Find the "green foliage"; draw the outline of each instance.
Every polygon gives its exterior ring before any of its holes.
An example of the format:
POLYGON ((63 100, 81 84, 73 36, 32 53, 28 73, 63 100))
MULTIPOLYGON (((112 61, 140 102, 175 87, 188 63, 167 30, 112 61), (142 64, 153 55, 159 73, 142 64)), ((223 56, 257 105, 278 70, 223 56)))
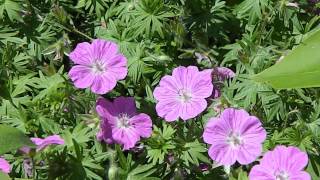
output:
POLYGON ((210 118, 218 116, 223 109, 228 107, 243 108, 260 119, 268 134, 263 151, 271 150, 279 144, 296 146, 308 153, 309 161, 306 171, 315 179, 320 179, 320 164, 319 160, 320 148, 320 92, 318 88, 296 89, 320 85, 317 73, 319 66, 319 28, 320 18, 315 12, 320 3, 311 5, 305 0, 295 5, 295 1, 251 0, 124 0, 120 1, 104 0, 80 0, 76 1, 64 0, 0 0, 0 130, 1 154, 10 162, 12 169, 9 177, 27 179, 69 179, 73 180, 126 179, 223 179, 246 180, 253 165, 222 167, 211 161, 207 153, 209 146, 203 142, 202 135, 205 125, 210 118), (128 76, 123 80, 118 82, 116 88, 103 96, 110 100, 120 96, 130 96, 135 98, 138 111, 150 115, 153 123, 153 135, 149 138, 142 138, 134 149, 123 151, 119 145, 108 144, 97 141, 96 134, 99 129, 100 119, 95 111, 96 95, 87 90, 76 89, 68 76, 68 72, 73 65, 68 56, 78 43, 90 41, 97 38, 114 41, 128 60, 128 76), (163 76, 172 73, 173 67, 194 65, 204 70, 222 65, 231 69, 237 74, 233 79, 213 83, 221 88, 221 97, 217 98, 209 97, 207 110, 192 120, 169 123, 158 117, 155 108, 156 102, 152 92, 163 76), (27 145, 32 146, 28 137, 45 137, 54 134, 60 134, 65 141, 64 145, 50 147, 41 152, 25 154, 16 151, 19 147, 27 145), (23 160, 32 158, 33 163, 31 176, 24 167, 23 160), (201 169, 202 164, 209 167, 205 170, 201 169))
POLYGON ((297 88, 316 87, 320 87, 320 82, 319 78, 320 72, 319 68, 320 64, 320 54, 315 50, 320 48, 319 42, 320 40, 320 30, 314 32, 305 40, 299 46, 294 49, 279 62, 273 66, 265 70, 252 78, 260 82, 266 82, 270 84, 275 88, 281 89, 286 88, 297 88))
POLYGON ((16 150, 19 148, 26 146, 31 147, 35 147, 35 146, 22 132, 15 128, 5 125, 0 125, 0 154, 3 154, 7 152, 16 150))

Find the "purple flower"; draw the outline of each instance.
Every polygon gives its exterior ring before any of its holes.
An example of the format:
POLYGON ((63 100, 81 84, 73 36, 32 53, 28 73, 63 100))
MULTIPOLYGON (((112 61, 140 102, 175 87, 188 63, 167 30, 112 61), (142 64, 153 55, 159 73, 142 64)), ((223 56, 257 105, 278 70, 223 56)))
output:
POLYGON ((134 147, 136 143, 140 140, 140 136, 146 138, 151 136, 152 132, 152 122, 150 118, 147 114, 142 113, 138 114, 136 111, 136 108, 134 98, 130 97, 118 97, 112 102, 109 101, 103 98, 99 98, 97 102, 96 108, 97 112, 102 119, 100 127, 100 130, 97 135, 98 140, 103 140, 107 143, 117 143, 123 145, 124 150, 127 150, 134 147))
POLYGON ((308 157, 306 153, 301 151, 297 148, 292 146, 287 147, 285 146, 277 146, 273 151, 269 151, 265 154, 261 160, 259 165, 255 165, 251 170, 249 177, 250 180, 312 180, 309 174, 303 170, 308 163, 308 157))
POLYGON ((86 42, 80 43, 76 46, 75 50, 71 52, 69 56, 72 61, 76 64, 69 72, 69 76, 74 83, 77 88, 86 88, 90 87, 92 92, 99 94, 104 94, 112 90, 116 85, 117 81, 125 78, 127 74, 127 62, 126 57, 118 52, 118 48, 116 44, 112 42, 99 39, 93 40, 92 45, 86 42))
POLYGON ((4 158, 0 158, 0 171, 2 171, 2 172, 7 174, 10 173, 11 169, 10 165, 4 158))
MULTIPOLYGON (((36 150, 39 151, 40 151, 47 147, 48 146, 53 144, 60 145, 64 144, 64 140, 58 135, 51 135, 53 136, 49 136, 43 139, 41 138, 31 138, 31 141, 37 146, 36 150)), ((30 152, 30 148, 28 147, 23 147, 19 149, 21 150, 21 151, 27 154, 30 152)))
POLYGON ((262 143, 266 138, 266 132, 262 126, 258 118, 254 116, 250 116, 245 110, 239 110, 231 108, 228 108, 224 110, 219 118, 211 118, 207 124, 204 131, 203 138, 206 143, 211 144, 208 152, 210 157, 214 160, 223 165, 233 165, 237 161, 241 164, 245 165, 250 163, 254 161, 260 155, 262 151, 262 143))
POLYGON ((235 73, 230 69, 225 67, 217 67, 213 69, 213 81, 215 82, 214 85, 213 92, 212 94, 213 98, 217 98, 221 96, 221 81, 224 81, 231 78, 235 77, 235 73))
POLYGON ((187 120, 195 117, 205 110, 207 106, 207 101, 204 99, 208 97, 212 94, 213 87, 211 74, 212 70, 199 71, 197 67, 193 66, 185 67, 180 66, 173 70, 172 76, 168 75, 164 76, 161 80, 158 87, 156 87, 153 93, 155 98, 158 102, 156 106, 156 110, 158 115, 163 118, 167 121, 171 122, 177 120, 179 117, 184 120, 187 120))

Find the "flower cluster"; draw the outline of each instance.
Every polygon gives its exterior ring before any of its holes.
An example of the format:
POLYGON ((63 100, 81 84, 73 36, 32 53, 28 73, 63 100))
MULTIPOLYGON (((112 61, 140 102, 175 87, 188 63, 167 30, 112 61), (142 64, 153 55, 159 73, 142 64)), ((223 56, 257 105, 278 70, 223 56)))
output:
MULTIPOLYGON (((200 71, 197 66, 190 66, 186 67, 180 66, 173 69, 172 75, 166 75, 162 77, 158 85, 154 90, 153 94, 157 102, 155 108, 158 116, 169 122, 181 120, 186 121, 198 116, 207 109, 208 103, 208 98, 217 98, 221 96, 221 85, 224 80, 235 77, 235 73, 230 69, 223 67, 219 67, 200 71)), ((257 160, 261 155, 263 151, 263 143, 267 137, 267 133, 260 120, 243 109, 228 108, 223 111, 219 117, 212 117, 205 126, 203 134, 203 138, 204 142, 210 144, 208 152, 211 159, 221 165, 230 166, 237 162, 242 165, 247 165, 257 160)), ((116 86, 116 82, 125 78, 127 74, 127 62, 125 56, 118 52, 117 44, 112 42, 103 40, 95 40, 90 44, 85 42, 78 44, 74 51, 70 53, 70 58, 76 65, 70 70, 69 75, 77 88, 90 88, 93 93, 100 94, 104 94, 111 91, 116 86)), ((96 103, 96 111, 101 119, 99 132, 97 134, 97 140, 111 144, 116 143, 122 145, 124 150, 130 150, 139 142, 141 138, 147 138, 151 136, 152 132, 152 121, 149 115, 137 112, 134 97, 117 97, 112 102, 100 96, 96 103)), ((259 164, 254 166, 250 173, 250 180, 289 180, 293 179, 310 180, 309 174, 303 171, 308 162, 307 154, 294 147, 277 146, 273 151, 266 152, 259 164)))

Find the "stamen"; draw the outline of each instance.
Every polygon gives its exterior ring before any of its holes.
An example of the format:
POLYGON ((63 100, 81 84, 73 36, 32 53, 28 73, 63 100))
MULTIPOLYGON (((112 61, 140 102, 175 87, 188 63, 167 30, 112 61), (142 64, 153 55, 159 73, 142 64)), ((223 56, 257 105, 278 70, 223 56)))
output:
POLYGON ((130 127, 129 120, 130 119, 128 115, 125 113, 121 113, 123 114, 119 114, 117 121, 117 127, 120 128, 128 128, 130 127))
POLYGON ((182 89, 178 91, 178 96, 179 96, 178 98, 181 102, 186 103, 190 101, 192 97, 192 95, 189 91, 182 89))
POLYGON ((93 72, 97 74, 101 74, 101 73, 105 72, 105 68, 103 64, 98 61, 94 62, 96 63, 93 63, 91 67, 93 72))
POLYGON ((243 140, 239 133, 231 132, 227 137, 226 142, 227 140, 227 142, 231 147, 235 148, 243 144, 243 140))

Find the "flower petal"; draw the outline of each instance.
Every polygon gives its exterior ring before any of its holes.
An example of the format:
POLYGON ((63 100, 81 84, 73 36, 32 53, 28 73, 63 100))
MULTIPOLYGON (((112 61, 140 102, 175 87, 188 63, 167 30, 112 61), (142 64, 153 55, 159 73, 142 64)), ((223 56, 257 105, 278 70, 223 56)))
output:
POLYGON ((7 174, 11 172, 11 168, 9 163, 3 158, 0 158, 0 171, 2 171, 2 172, 7 174))
POLYGON ((137 114, 136 110, 135 99, 132 97, 119 97, 114 100, 113 105, 116 110, 117 115, 118 114, 125 113, 131 117, 137 114))
POLYGON ((223 165, 233 165, 236 161, 236 156, 235 151, 226 144, 222 144, 224 143, 217 145, 215 145, 210 147, 208 152, 210 157, 214 160, 223 165))
POLYGON ((107 66, 107 71, 114 76, 116 80, 120 80, 124 79, 127 75, 128 70, 127 67, 127 60, 125 56, 121 55, 116 55, 106 62, 107 66))
POLYGON ((109 76, 108 73, 107 73, 100 75, 96 75, 93 82, 91 86, 91 91, 97 94, 104 94, 110 91, 115 87, 117 82, 114 78, 113 76, 109 76))
POLYGON ((93 52, 93 57, 97 60, 104 62, 107 62, 117 54, 118 50, 118 46, 114 42, 108 41, 101 39, 96 39, 94 40, 93 40, 92 44, 91 44, 93 52))
POLYGON ((207 103, 205 99, 198 99, 192 98, 190 102, 189 103, 185 103, 181 105, 180 112, 180 116, 183 120, 187 120, 195 117, 201 113, 206 109, 207 105, 207 103))
POLYGON ((81 65, 77 65, 72 67, 68 74, 70 78, 74 83, 74 85, 78 88, 86 88, 91 86, 95 78, 95 75, 94 75, 89 67, 81 65))
POLYGON ((180 106, 179 105, 175 100, 165 100, 158 102, 156 105, 156 109, 158 116, 162 117, 163 118, 167 121, 169 122, 177 120, 179 117, 180 106))
POLYGON ((274 180, 274 175, 272 170, 271 172, 268 168, 267 170, 264 166, 258 165, 254 165, 249 174, 249 179, 252 180, 274 180))
POLYGON ((193 96, 199 98, 206 98, 212 95, 213 90, 212 77, 211 75, 212 71, 212 70, 207 69, 209 70, 204 70, 198 73, 194 78, 191 91, 193 96))
POLYGON ((135 146, 135 145, 140 139, 139 135, 138 134, 134 129, 130 128, 123 129, 117 128, 113 128, 113 132, 112 136, 114 140, 118 143, 123 145, 124 150, 127 150, 135 146))
POLYGON ((141 137, 145 137, 146 138, 151 136, 152 132, 152 121, 150 117, 146 114, 142 113, 135 116, 130 119, 130 124, 135 128, 136 132, 138 132, 141 137))
POLYGON ((90 65, 94 59, 92 50, 91 46, 88 42, 85 42, 77 44, 76 48, 69 54, 69 58, 75 63, 81 65, 90 65))

